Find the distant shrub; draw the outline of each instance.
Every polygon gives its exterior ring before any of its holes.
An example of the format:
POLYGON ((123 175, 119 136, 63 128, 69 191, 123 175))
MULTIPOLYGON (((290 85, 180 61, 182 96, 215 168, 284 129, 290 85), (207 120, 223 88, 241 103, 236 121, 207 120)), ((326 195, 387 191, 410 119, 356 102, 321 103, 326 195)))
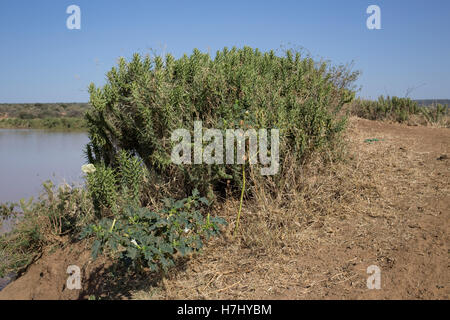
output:
POLYGON ((66 115, 67 117, 71 117, 82 118, 84 114, 84 111, 78 110, 69 110, 66 115))
POLYGON ((438 124, 444 120, 444 118, 448 116, 448 107, 439 104, 432 106, 419 106, 418 102, 414 101, 409 98, 389 97, 380 96, 376 101, 357 99, 350 105, 350 113, 353 115, 371 120, 390 120, 398 122, 406 122, 411 119, 412 115, 423 119, 430 124, 438 124))
POLYGON ((371 120, 376 120, 387 119, 402 122, 408 120, 411 115, 419 114, 420 108, 417 103, 413 101, 409 98, 389 97, 380 96, 377 101, 358 99, 353 102, 351 111, 354 115, 371 120))
POLYGON ((18 117, 23 120, 32 119, 36 118, 37 117, 33 114, 29 112, 21 112, 18 117))
POLYGON ((448 126, 450 123, 449 119, 448 119, 450 115, 449 112, 449 107, 445 105, 437 104, 438 105, 427 107, 423 107, 420 109, 421 113, 425 118, 428 123, 434 124, 438 124, 442 122, 444 126, 448 126))
POLYGON ((44 110, 46 111, 42 111, 37 114, 37 117, 41 119, 52 118, 58 117, 60 113, 56 110, 44 110))

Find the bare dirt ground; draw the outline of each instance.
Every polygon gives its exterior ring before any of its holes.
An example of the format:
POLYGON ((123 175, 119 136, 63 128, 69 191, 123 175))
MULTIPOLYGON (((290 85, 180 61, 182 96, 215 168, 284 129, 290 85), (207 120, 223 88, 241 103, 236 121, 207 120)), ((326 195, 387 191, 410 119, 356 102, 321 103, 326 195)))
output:
POLYGON ((164 278, 151 276, 133 278, 121 277, 103 261, 90 262, 89 253, 84 244, 73 245, 45 255, 28 269, 24 275, 0 292, 0 299, 85 299, 89 297, 125 299, 449 299, 450 290, 449 249, 450 195, 450 129, 415 126, 417 127, 351 118, 347 135, 348 147, 346 161, 334 162, 323 169, 313 163, 305 171, 303 192, 294 195, 296 200, 286 204, 273 199, 244 204, 240 237, 232 238, 233 223, 238 206, 236 201, 227 201, 218 212, 231 222, 223 238, 212 241, 200 256, 184 261, 164 278), (67 277, 66 270, 69 264, 78 264, 82 269, 83 290, 68 290, 65 286, 67 277), (369 290, 366 285, 369 265, 377 265, 381 271, 381 290, 369 290))

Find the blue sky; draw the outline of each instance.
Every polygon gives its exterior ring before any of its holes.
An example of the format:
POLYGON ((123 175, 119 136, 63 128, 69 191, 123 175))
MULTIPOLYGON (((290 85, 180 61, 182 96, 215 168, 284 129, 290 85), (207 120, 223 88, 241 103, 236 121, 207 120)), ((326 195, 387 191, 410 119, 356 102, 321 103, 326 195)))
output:
POLYGON ((90 99, 86 89, 90 82, 100 85, 105 82, 105 73, 116 63, 119 56, 131 57, 134 52, 149 53, 151 48, 159 53, 170 52, 177 57, 196 48, 214 53, 220 48, 247 45, 265 50, 287 47, 304 47, 313 57, 329 59, 335 63, 346 63, 354 61, 354 68, 363 72, 357 84, 362 87, 359 96, 374 98, 382 94, 404 96, 408 88, 415 88, 409 96, 413 98, 450 98, 450 0, 415 1, 397 0, 386 1, 370 0, 244 1, 203 1, 99 0, 43 0, 39 1, 1 0, 0 5, 0 103, 51 102, 85 102, 90 99), (73 3, 81 8, 81 30, 66 29, 66 8, 73 3), (367 15, 366 8, 373 3, 381 8, 381 30, 367 30, 366 25, 367 15))

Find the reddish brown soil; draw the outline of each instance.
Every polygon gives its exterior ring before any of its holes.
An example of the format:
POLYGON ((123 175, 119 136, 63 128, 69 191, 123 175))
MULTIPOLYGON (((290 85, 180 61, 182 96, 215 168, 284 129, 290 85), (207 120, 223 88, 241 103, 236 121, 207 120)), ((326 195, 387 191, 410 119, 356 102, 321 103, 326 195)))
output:
MULTIPOLYGON (((224 238, 211 242, 204 254, 182 264, 165 279, 150 279, 136 281, 131 285, 119 279, 114 282, 114 272, 105 267, 101 261, 92 264, 84 244, 71 245, 43 255, 24 275, 0 292, 0 299, 69 299, 86 298, 91 295, 107 298, 166 299, 410 299, 448 299, 450 291, 449 248, 450 194, 450 130, 445 128, 415 127, 352 118, 350 124, 348 140, 350 148, 349 159, 345 164, 334 165, 334 171, 319 177, 311 177, 312 192, 308 197, 309 206, 318 208, 316 213, 305 212, 299 201, 298 207, 265 209, 271 213, 265 215, 256 206, 244 205, 241 228, 244 230, 240 239, 233 239, 228 231, 224 238), (67 265, 77 264, 83 269, 83 290, 69 290, 65 287, 67 265), (377 265, 381 270, 381 290, 369 290, 366 285, 367 269, 371 265, 377 265), (271 220, 272 226, 266 233, 261 221, 275 215, 280 215, 280 220, 271 220), (379 139, 370 143, 364 140, 373 138, 379 139)), ((232 203, 224 210, 231 224, 238 203, 232 203)))
MULTIPOLYGON (((377 159, 381 150, 386 156, 384 175, 375 176, 379 193, 379 199, 367 199, 367 206, 373 208, 365 215, 337 222, 333 227, 332 233, 334 249, 326 245, 312 248, 307 252, 308 260, 300 263, 300 271, 321 266, 323 273, 322 278, 315 279, 308 285, 294 285, 271 297, 283 299, 313 298, 352 299, 449 299, 450 286, 449 251, 450 193, 450 162, 447 157, 450 156, 450 130, 445 128, 413 127, 357 119, 352 122, 356 137, 375 138, 384 139, 378 142, 373 142, 360 150, 373 155, 373 160, 377 159), (367 290, 366 280, 368 276, 366 272, 369 265, 378 265, 381 270, 381 290, 367 290)), ((371 168, 376 173, 380 168, 371 168)))

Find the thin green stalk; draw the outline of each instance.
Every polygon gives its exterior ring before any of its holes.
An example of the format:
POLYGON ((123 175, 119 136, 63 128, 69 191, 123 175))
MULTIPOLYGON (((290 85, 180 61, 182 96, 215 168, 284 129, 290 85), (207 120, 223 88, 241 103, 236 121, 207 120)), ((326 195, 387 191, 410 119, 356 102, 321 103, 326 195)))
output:
POLYGON ((242 164, 243 172, 243 185, 241 193, 239 209, 237 216, 236 226, 235 228, 234 235, 235 237, 239 226, 240 217, 242 208, 244 192, 245 190, 245 185, 246 181, 245 176, 245 161, 243 165, 242 164))
POLYGON ((111 227, 109 231, 110 232, 112 232, 114 228, 116 221, 116 219, 114 219, 111 227))

